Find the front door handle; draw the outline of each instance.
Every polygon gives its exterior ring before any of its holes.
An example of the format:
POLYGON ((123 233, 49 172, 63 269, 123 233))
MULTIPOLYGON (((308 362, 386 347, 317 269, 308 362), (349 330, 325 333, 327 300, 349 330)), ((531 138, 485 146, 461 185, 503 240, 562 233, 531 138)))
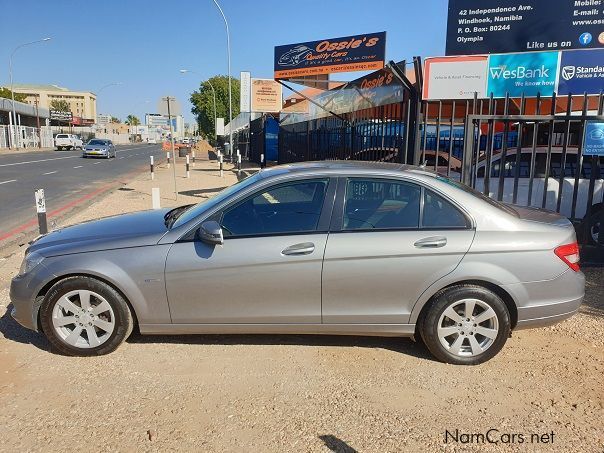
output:
POLYGON ((447 238, 443 236, 433 236, 431 237, 427 237, 419 240, 414 243, 414 246, 418 248, 437 248, 445 246, 447 243, 447 238))
POLYGON ((301 243, 290 246, 286 248, 282 251, 282 255, 305 255, 313 253, 315 249, 315 245, 310 242, 304 242, 306 243, 301 243))

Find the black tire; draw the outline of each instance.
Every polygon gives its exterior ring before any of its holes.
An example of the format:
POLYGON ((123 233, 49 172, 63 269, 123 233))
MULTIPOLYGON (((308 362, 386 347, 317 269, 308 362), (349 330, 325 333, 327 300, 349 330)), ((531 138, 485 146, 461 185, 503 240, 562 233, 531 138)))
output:
MULTIPOLYGON (((500 297, 491 291, 481 286, 461 284, 447 288, 436 294, 418 322, 419 331, 426 347, 438 360, 447 363, 461 365, 475 365, 483 363, 495 356, 504 346, 510 333, 511 327, 510 315, 506 305, 500 297), (438 335, 438 328, 441 316, 449 307, 453 307, 465 299, 475 299, 492 308, 495 313, 498 330, 496 336, 483 352, 472 355, 460 355, 450 352, 441 342, 438 335)), ((462 340, 462 347, 470 348, 470 338, 462 340)), ((488 341, 487 337, 484 337, 477 333, 475 338, 488 341)), ((451 345, 457 337, 452 333, 451 345)), ((466 337, 475 334, 472 332, 466 332, 466 337)), ((481 310, 480 306, 474 311, 481 310)))
POLYGON ((602 204, 593 206, 589 217, 584 218, 580 228, 583 238, 583 243, 595 246, 602 242, 599 236, 602 232, 602 224, 604 220, 604 208, 602 204), (598 235, 597 241, 594 234, 598 235))
POLYGON ((46 295, 40 310, 40 319, 43 331, 53 347, 63 354, 71 356, 98 356, 110 353, 119 347, 130 335, 134 326, 132 314, 127 303, 121 294, 112 287, 103 282, 91 277, 81 276, 72 276, 64 279, 53 285, 46 295), (115 327, 109 338, 97 347, 83 348, 73 346, 65 342, 57 333, 53 325, 52 317, 53 309, 61 297, 73 290, 85 290, 92 291, 103 297, 110 305, 115 317, 115 327))

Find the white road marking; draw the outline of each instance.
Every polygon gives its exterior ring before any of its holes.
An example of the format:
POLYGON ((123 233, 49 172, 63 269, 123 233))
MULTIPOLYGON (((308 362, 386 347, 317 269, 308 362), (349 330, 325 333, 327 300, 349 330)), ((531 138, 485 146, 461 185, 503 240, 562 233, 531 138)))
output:
POLYGON ((9 180, 1 182, 0 181, 0 185, 3 184, 12 183, 10 182, 15 182, 18 180, 9 180))
POLYGON ((102 162, 96 162, 92 165, 97 165, 101 163, 102 162))
POLYGON ((49 172, 43 173, 43 175, 49 175, 57 173, 59 171, 53 171, 49 172))
POLYGON ((84 167, 81 165, 80 166, 76 166, 72 167, 75 169, 84 167))
POLYGON ((124 159, 126 157, 120 157, 117 159, 124 159))
POLYGON ((49 161, 65 159, 73 158, 80 157, 78 156, 68 156, 66 157, 61 157, 57 158, 45 159, 30 161, 20 162, 5 164, 0 164, 0 167, 14 166, 18 165, 22 165, 32 163, 42 162, 49 161))

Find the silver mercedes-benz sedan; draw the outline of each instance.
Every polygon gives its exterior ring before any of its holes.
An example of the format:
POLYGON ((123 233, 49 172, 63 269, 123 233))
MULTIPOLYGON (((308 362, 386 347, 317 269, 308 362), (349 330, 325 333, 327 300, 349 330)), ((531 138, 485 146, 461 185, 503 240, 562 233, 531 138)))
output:
POLYGON ((404 336, 420 338, 438 360, 456 364, 479 364, 500 352, 512 330, 549 325, 575 314, 584 296, 584 277, 579 268, 579 254, 574 228, 568 220, 550 211, 499 204, 459 183, 416 167, 360 162, 313 162, 277 167, 261 171, 197 205, 116 216, 64 228, 37 239, 29 246, 20 271, 11 283, 12 316, 24 326, 44 333, 59 352, 72 355, 101 355, 117 349, 136 325, 142 334, 275 333, 404 336))

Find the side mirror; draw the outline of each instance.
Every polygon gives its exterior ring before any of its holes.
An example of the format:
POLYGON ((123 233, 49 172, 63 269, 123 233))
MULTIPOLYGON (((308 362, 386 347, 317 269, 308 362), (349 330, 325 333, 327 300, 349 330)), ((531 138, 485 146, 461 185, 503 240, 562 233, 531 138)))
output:
POLYGON ((198 228, 197 233, 198 238, 202 241, 208 244, 215 245, 222 245, 224 242, 222 229, 219 223, 215 221, 206 221, 198 228))

